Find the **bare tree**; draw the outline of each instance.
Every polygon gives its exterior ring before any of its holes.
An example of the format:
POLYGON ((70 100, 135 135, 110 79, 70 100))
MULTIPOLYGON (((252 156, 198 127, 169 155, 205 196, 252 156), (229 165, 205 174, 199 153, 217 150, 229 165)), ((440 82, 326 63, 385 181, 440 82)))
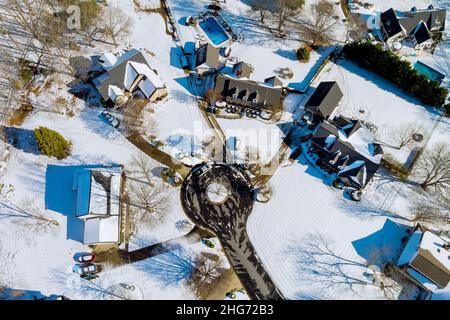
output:
POLYGON ((152 171, 154 168, 151 158, 143 153, 139 153, 139 154, 133 157, 130 166, 133 170, 132 174, 138 178, 143 178, 145 183, 146 183, 152 186, 154 185, 153 180, 153 175, 152 171))
POLYGON ((446 225, 450 224, 450 215, 449 211, 422 203, 423 204, 418 204, 414 211, 414 222, 430 223, 434 223, 446 225))
POLYGON ((20 205, 3 203, 0 204, 0 208, 2 208, 3 213, 0 213, 0 217, 3 216, 11 218, 18 224, 32 229, 34 231, 46 232, 60 225, 56 220, 50 218, 45 212, 40 209, 34 204, 34 200, 30 198, 26 198, 21 201, 20 205))
POLYGON ((313 4, 308 12, 304 14, 300 22, 297 26, 299 33, 303 40, 310 42, 312 46, 325 45, 332 41, 334 34, 333 29, 339 21, 336 18, 336 12, 334 4, 326 0, 321 0, 317 3, 313 4))
POLYGON ((105 35, 113 42, 114 46, 117 46, 117 42, 118 38, 123 36, 128 33, 132 23, 130 18, 123 10, 118 7, 110 5, 107 9, 103 16, 104 22, 103 26, 105 35))
POLYGON ((431 193, 424 193, 422 196, 418 195, 412 202, 411 210, 414 216, 413 221, 428 224, 439 224, 445 226, 450 224, 450 189, 447 188, 442 192, 430 194, 431 193))
POLYGON ((6 8, 8 18, 1 22, 2 33, 6 35, 7 41, 10 47, 10 51, 21 53, 13 55, 16 60, 25 59, 33 66, 35 75, 43 69, 54 71, 69 70, 68 74, 73 74, 68 61, 73 55, 72 51, 76 51, 80 49, 72 44, 76 41, 76 30, 70 30, 67 28, 66 17, 62 12, 55 10, 50 1, 30 0, 4 0, 8 2, 6 8))
POLYGON ((245 162, 246 166, 253 174, 258 175, 261 173, 262 166, 263 166, 261 153, 258 149, 254 148, 251 146, 247 145, 245 149, 245 162))
POLYGON ((383 270, 389 259, 388 248, 372 248, 366 262, 361 262, 350 259, 338 254, 333 247, 330 242, 321 235, 316 234, 301 242, 300 247, 293 247, 289 249, 293 255, 298 268, 302 270, 306 275, 305 281, 310 281, 316 283, 320 282, 325 287, 333 287, 344 286, 348 288, 352 291, 355 291, 355 287, 364 286, 372 286, 380 288, 386 298, 393 299, 396 293, 400 288, 396 282, 384 275, 383 270), (360 270, 362 276, 360 277, 354 272, 355 268, 360 270))
POLYGON ((258 0, 253 3, 252 6, 252 10, 259 12, 260 22, 264 24, 265 23, 265 19, 270 10, 269 10, 273 5, 273 1, 269 0, 258 0))
POLYGON ((277 29, 280 32, 283 27, 288 19, 289 19, 296 16, 301 10, 305 2, 304 0, 276 0, 276 5, 275 3, 276 8, 277 18, 278 22, 277 29))
POLYGON ((435 188, 436 191, 443 192, 450 187, 450 149, 449 144, 443 142, 435 144, 430 150, 424 151, 418 160, 414 168, 414 174, 419 181, 421 187, 424 189, 431 187, 435 188))
POLYGON ((196 256, 193 261, 194 267, 191 280, 192 284, 199 295, 204 296, 208 295, 216 284, 221 279, 222 275, 227 269, 224 268, 222 259, 216 255, 213 257, 207 254, 202 254, 196 256))
POLYGON ((400 149, 404 148, 405 146, 409 146, 413 141, 414 143, 414 134, 418 132, 420 130, 420 126, 416 124, 412 123, 406 123, 397 128, 392 134, 392 136, 395 142, 398 146, 397 148, 400 149))
POLYGON ((149 224, 158 223, 162 221, 166 212, 167 212, 169 205, 169 198, 164 189, 158 186, 151 186, 144 183, 132 182, 129 187, 130 207, 131 205, 132 218, 135 225, 142 223, 143 224, 149 224))

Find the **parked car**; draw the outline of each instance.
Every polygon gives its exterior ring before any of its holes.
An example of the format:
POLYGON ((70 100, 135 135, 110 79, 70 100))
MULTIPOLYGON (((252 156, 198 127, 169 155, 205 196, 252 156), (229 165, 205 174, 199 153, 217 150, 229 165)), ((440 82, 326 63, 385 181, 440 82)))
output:
POLYGON ((77 257, 77 261, 80 263, 87 263, 94 262, 96 258, 97 257, 93 254, 91 253, 83 253, 77 257))
POLYGON ((81 276, 79 277, 84 277, 90 275, 98 273, 99 271, 97 267, 97 266, 92 263, 88 263, 86 264, 78 265, 75 269, 75 273, 79 274, 81 276))
POLYGON ((216 109, 217 108, 213 106, 209 106, 206 108, 206 112, 215 113, 216 109))
POLYGON ((205 164, 200 165, 192 171, 192 173, 194 176, 198 176, 200 175, 209 169, 210 167, 207 163, 203 163, 205 164))
POLYGON ((202 243, 209 247, 210 248, 214 248, 215 246, 213 242, 208 239, 202 239, 202 243))
POLYGON ((117 128, 118 127, 120 123, 119 120, 114 117, 108 112, 105 109, 101 114, 109 124, 115 128, 117 128))

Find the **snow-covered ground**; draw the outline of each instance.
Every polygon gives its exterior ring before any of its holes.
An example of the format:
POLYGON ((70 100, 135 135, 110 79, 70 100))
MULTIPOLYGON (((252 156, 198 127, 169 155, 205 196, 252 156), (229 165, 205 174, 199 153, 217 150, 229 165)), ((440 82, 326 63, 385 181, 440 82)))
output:
MULTIPOLYGON (((179 225, 185 218, 180 205, 178 189, 172 189, 169 194, 171 206, 163 223, 140 229, 129 245, 131 249, 176 239, 177 249, 133 263, 120 266, 105 264, 100 277, 92 282, 81 281, 73 272, 75 254, 91 250, 69 236, 71 231, 70 216, 46 207, 46 174, 48 165, 70 166, 115 163, 127 165, 141 152, 99 117, 101 109, 86 108, 81 100, 75 100, 74 117, 38 109, 15 131, 20 139, 19 148, 12 151, 8 166, 1 177, 0 220, 0 278, 13 289, 36 290, 46 295, 56 293, 79 299, 112 299, 119 283, 135 284, 134 298, 153 299, 195 299, 194 295, 181 281, 183 265, 193 256, 202 252, 215 253, 225 259, 218 243, 215 249, 209 249, 193 236, 183 237, 188 231, 179 225), (42 125, 58 131, 73 143, 71 155, 62 162, 39 155, 33 142, 31 130, 42 125), (42 233, 13 220, 11 204, 39 211, 58 222, 59 226, 42 233)), ((374 266, 396 256, 409 218, 411 202, 414 192, 411 187, 382 175, 376 177, 368 187, 361 203, 350 202, 342 193, 324 184, 319 173, 301 161, 279 169, 270 181, 274 193, 269 203, 256 205, 247 225, 251 240, 270 275, 286 297, 294 299, 382 299, 386 296, 376 287, 359 283, 372 280, 374 266)), ((113 50, 135 47, 144 48, 153 54, 152 59, 159 76, 168 87, 168 97, 151 108, 155 111, 146 113, 145 125, 152 126, 144 130, 166 143, 164 150, 175 155, 190 148, 192 139, 198 146, 202 142, 205 124, 196 104, 189 92, 186 73, 179 68, 177 58, 178 51, 169 35, 164 32, 166 26, 160 14, 139 12, 132 1, 110 0, 110 4, 118 5, 134 19, 131 34, 124 45, 113 50), (175 140, 181 142, 170 145, 175 140)), ((431 134, 429 147, 440 141, 447 141, 450 137, 450 123, 435 112, 423 106, 380 78, 349 63, 329 64, 311 86, 316 87, 320 81, 336 80, 344 94, 340 109, 341 114, 361 118, 377 125, 380 139, 388 139, 390 131, 404 123, 418 124, 425 135, 431 134)), ((304 88, 310 78, 311 70, 322 58, 315 51, 309 64, 300 64, 291 58, 300 42, 291 40, 273 40, 255 24, 255 17, 248 18, 248 6, 239 0, 229 0, 224 6, 224 18, 235 31, 244 35, 244 42, 233 45, 233 55, 255 66, 254 79, 261 80, 272 75, 276 67, 290 67, 296 76, 293 80, 304 88)), ((296 109, 304 104, 312 89, 305 95, 289 95, 286 99, 284 116, 279 124, 270 125, 254 120, 218 120, 227 137, 241 136, 244 141, 246 129, 263 134, 262 143, 256 145, 266 161, 274 155, 284 134, 282 124, 291 122, 296 109)), ((176 19, 202 12, 207 1, 168 0, 176 19)), ((37 99, 47 108, 59 94, 71 100, 64 83, 54 83, 53 87, 37 99)), ((393 6, 399 9, 410 9, 412 3, 418 7, 427 6, 422 0, 394 1, 377 1, 377 12, 393 6)), ((159 0, 138 0, 144 8, 159 8, 159 0)), ((88 51, 87 55, 98 54, 113 49, 102 44, 88 51)), ((180 26, 180 36, 185 32, 193 32, 180 26)), ((0 156, 4 153, 0 145, 0 156)))
POLYGON ((387 220, 388 214, 375 199, 370 198, 379 191, 372 191, 359 206, 343 198, 342 193, 334 190, 325 185, 314 170, 296 162, 294 165, 279 169, 271 181, 274 192, 269 204, 256 206, 248 222, 247 226, 250 238, 269 273, 279 288, 290 299, 380 299, 384 296, 378 288, 354 284, 354 292, 346 282, 352 278, 367 281, 367 261, 371 254, 375 254, 382 249, 386 249, 385 256, 392 256, 396 254, 405 229, 387 220), (331 250, 329 254, 322 257, 319 250, 323 245, 320 235, 331 250), (339 271, 331 267, 332 263, 342 264, 343 270, 339 271), (331 265, 322 266, 312 259, 323 260, 331 265), (336 282, 335 286, 330 284, 336 282))
MULTIPOLYGON (((100 117, 101 109, 86 107, 83 101, 75 98, 68 92, 67 79, 55 79, 50 87, 42 90, 38 97, 32 96, 34 102, 39 106, 20 127, 10 129, 19 139, 18 149, 13 149, 5 171, 1 178, 2 190, 1 199, 0 250, 2 257, 12 257, 7 264, 15 267, 0 279, 13 289, 36 290, 44 294, 65 294, 72 298, 83 299, 96 298, 111 299, 110 294, 102 295, 98 286, 103 289, 122 282, 130 282, 139 285, 145 299, 191 299, 196 297, 180 282, 170 286, 162 282, 150 267, 151 263, 146 260, 118 268, 104 265, 105 272, 91 283, 79 281, 79 277, 72 272, 75 262, 73 258, 76 253, 91 251, 88 247, 71 238, 73 217, 67 212, 57 212, 48 207, 46 200, 54 198, 54 194, 46 194, 47 182, 46 172, 49 165, 72 166, 115 163, 127 166, 141 152, 118 131, 114 129, 100 117), (67 159, 60 161, 40 155, 34 142, 32 130, 39 126, 45 126, 59 132, 72 143, 71 155, 67 159), (42 233, 15 221, 13 205, 26 210, 35 210, 58 222, 59 226, 42 233), (55 99, 59 96, 72 103, 73 117, 58 113, 55 99)), ((176 82, 186 76, 181 70, 171 66, 172 39, 166 34, 164 21, 159 14, 136 13, 132 1, 109 1, 119 6, 133 17, 132 33, 126 44, 114 49, 103 44, 85 51, 86 56, 133 47, 144 48, 153 53, 152 62, 169 90, 169 95, 153 115, 161 129, 161 138, 166 139, 177 129, 185 129, 192 133, 193 123, 201 120, 195 102, 189 95, 182 81, 176 82)), ((178 189, 173 189, 169 194, 170 207, 163 223, 140 229, 130 243, 130 249, 158 243, 181 237, 189 231, 192 225, 188 228, 179 224, 186 219, 181 208, 178 189)), ((197 239, 191 242, 180 242, 181 249, 192 255, 206 250, 197 239)), ((161 166, 154 161, 155 167, 161 166)))
MULTIPOLYGON (((274 193, 268 204, 256 206, 247 224, 250 238, 265 266, 282 292, 291 299, 385 299, 383 292, 376 287, 349 283, 367 281, 367 265, 372 263, 375 256, 386 260, 395 259, 406 227, 410 226, 412 200, 420 196, 421 192, 415 188, 378 174, 366 189, 363 201, 357 204, 347 200, 343 194, 325 185, 319 173, 302 159, 293 165, 279 168, 270 182, 274 193), (333 262, 342 265, 342 270, 330 266, 333 262)), ((344 115, 356 117, 377 125, 379 139, 389 139, 389 132, 405 123, 415 123, 429 142, 427 148, 450 137, 449 122, 435 111, 422 105, 379 77, 348 62, 329 63, 312 86, 316 87, 320 81, 336 80, 345 95, 338 111, 344 115)), ((410 296, 404 294, 399 297, 413 299, 414 291, 410 296)), ((384 149, 397 155, 392 149, 384 149)))
MULTIPOLYGON (((2 235, 1 242, 3 249, 14 254, 14 272, 9 275, 11 286, 16 289, 38 290, 45 294, 64 293, 67 282, 75 277, 71 270, 74 265, 73 256, 77 253, 91 250, 71 237, 74 232, 73 218, 70 212, 56 212, 52 203, 58 201, 55 194, 46 194, 46 190, 50 190, 49 181, 46 176, 48 165, 69 166, 116 163, 127 165, 140 151, 131 144, 118 132, 99 118, 100 110, 85 108, 80 105, 80 109, 73 118, 57 114, 36 111, 20 128, 15 129, 21 143, 22 150, 14 150, 5 173, 2 177, 2 184, 8 186, 3 189, 1 202, 2 220, 0 227, 2 235), (62 133, 72 144, 71 156, 61 162, 39 155, 30 136, 31 130, 39 126, 45 126, 62 133), (22 226, 22 223, 17 223, 13 216, 14 210, 9 208, 12 204, 27 211, 35 208, 59 222, 59 226, 46 232, 22 226), (32 208, 28 207, 32 200, 32 208), (20 139, 29 139, 27 142, 20 139)), ((178 193, 175 189, 170 195, 170 201, 175 204, 168 213, 163 224, 148 228, 139 241, 141 247, 144 240, 148 245, 165 241, 181 236, 190 230, 179 230, 176 226, 177 222, 186 218, 179 204, 178 193)), ((144 270, 139 275, 141 281, 151 281, 152 275, 144 270)), ((181 291, 173 290, 172 294, 179 297, 190 298, 181 291)), ((110 277, 110 281, 121 281, 120 272, 115 279, 110 277)), ((84 293, 79 292, 75 296, 82 299, 84 293)), ((147 299, 159 294, 156 290, 147 299)), ((60 185, 55 188, 64 188, 60 185)))

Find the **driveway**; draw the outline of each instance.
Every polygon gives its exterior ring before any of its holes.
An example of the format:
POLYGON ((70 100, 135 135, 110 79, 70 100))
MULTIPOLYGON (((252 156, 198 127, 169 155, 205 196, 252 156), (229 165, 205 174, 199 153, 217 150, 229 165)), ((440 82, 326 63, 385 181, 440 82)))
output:
POLYGON ((220 164, 208 164, 209 168, 201 172, 202 165, 195 166, 183 183, 181 190, 181 200, 183 208, 188 216, 194 223, 215 233, 220 240, 227 256, 251 299, 256 300, 278 300, 284 298, 278 290, 263 267, 250 241, 246 231, 246 222, 253 208, 252 188, 245 173, 236 166, 220 164))

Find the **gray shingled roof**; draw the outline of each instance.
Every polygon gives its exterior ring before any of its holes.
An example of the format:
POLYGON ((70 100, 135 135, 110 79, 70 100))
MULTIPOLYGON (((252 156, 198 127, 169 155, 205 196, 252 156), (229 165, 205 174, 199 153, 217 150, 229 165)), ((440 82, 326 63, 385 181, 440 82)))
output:
POLYGON ((124 85, 124 79, 126 71, 127 63, 131 61, 144 64, 149 65, 147 60, 141 51, 136 49, 133 49, 126 52, 119 57, 116 63, 113 67, 107 69, 107 71, 92 81, 96 82, 96 79, 102 79, 96 87, 102 97, 105 101, 109 99, 109 94, 108 90, 110 85, 114 85, 122 89, 124 85))
POLYGON ((400 11, 399 22, 405 30, 407 34, 411 34, 415 29, 418 24, 422 21, 424 21, 430 31, 445 31, 446 13, 446 9, 433 9, 431 10, 405 11, 401 12, 400 11))
POLYGON ((380 19, 384 29, 389 37, 390 38, 403 31, 408 35, 413 33, 420 22, 424 21, 429 31, 445 31, 446 15, 446 9, 432 9, 408 11, 401 11, 397 12, 391 8, 381 14, 380 19))
POLYGON ((419 248, 418 254, 409 265, 413 268, 424 275, 439 286, 441 288, 445 288, 450 281, 450 275, 449 270, 428 251, 421 248, 419 248))
MULTIPOLYGON (((423 236, 425 232, 429 232, 433 233, 422 226, 418 224, 415 229, 415 230, 419 229, 422 233, 417 255, 409 264, 411 267, 425 276, 441 288, 446 288, 450 280, 450 270, 429 251, 420 247, 422 242, 423 236)), ((441 238, 444 243, 449 244, 448 242, 441 238)), ((442 248, 442 250, 447 250, 449 249, 442 248)), ((434 236, 438 237, 437 235, 434 236)))
MULTIPOLYGON (((346 164, 350 165, 356 161, 363 161, 366 172, 366 178, 363 185, 360 187, 364 187, 372 178, 379 168, 379 165, 366 158, 365 156, 361 154, 348 142, 339 139, 339 130, 336 126, 329 122, 323 121, 315 133, 311 141, 313 143, 326 153, 325 161, 327 161, 335 158, 336 154, 339 154, 339 161, 335 163, 336 171, 338 166, 342 165, 345 161, 346 164), (330 149, 325 148, 330 135, 337 137, 330 149)), ((344 172, 339 176, 346 177, 354 176, 358 177, 362 168, 360 167, 344 172)), ((358 122, 355 122, 355 131, 359 129, 358 122)))
POLYGON ((390 9, 382 13, 381 12, 380 19, 382 24, 388 36, 388 38, 392 37, 403 31, 395 12, 394 9, 390 8, 390 9))
POLYGON ((417 44, 421 44, 431 39, 431 36, 426 25, 422 20, 417 26, 413 33, 415 40, 416 38, 417 44))
POLYGON ((321 82, 315 91, 306 104, 304 108, 308 109, 324 118, 328 118, 333 112, 339 103, 343 96, 343 94, 336 82, 321 82))

